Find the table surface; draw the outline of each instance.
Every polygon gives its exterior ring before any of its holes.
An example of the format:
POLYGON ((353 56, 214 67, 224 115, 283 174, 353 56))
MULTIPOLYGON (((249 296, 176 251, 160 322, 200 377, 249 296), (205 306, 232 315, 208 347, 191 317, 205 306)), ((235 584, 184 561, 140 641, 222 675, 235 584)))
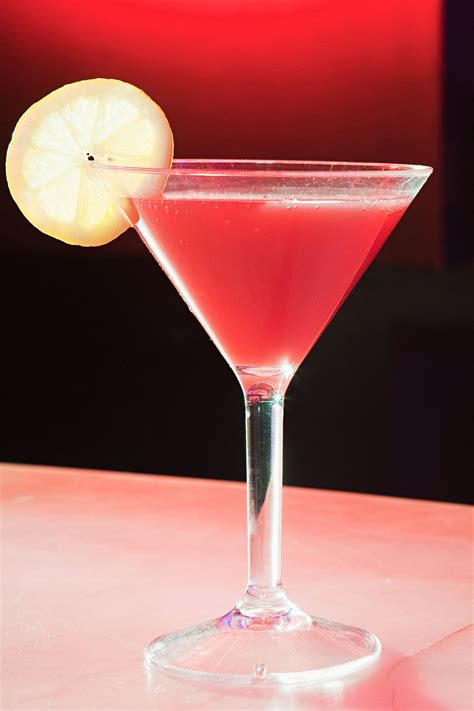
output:
POLYGON ((242 688, 183 681, 161 674, 146 677, 141 656, 145 644, 159 634, 226 613, 243 593, 246 572, 245 489, 242 483, 19 465, 2 465, 2 581, 3 709, 108 709, 333 709, 472 710, 472 651, 470 602, 472 579, 472 510, 467 506, 284 487, 283 569, 286 592, 301 608, 319 616, 370 629, 382 639, 382 661, 358 680, 334 682, 323 686, 276 688, 268 686, 242 688))

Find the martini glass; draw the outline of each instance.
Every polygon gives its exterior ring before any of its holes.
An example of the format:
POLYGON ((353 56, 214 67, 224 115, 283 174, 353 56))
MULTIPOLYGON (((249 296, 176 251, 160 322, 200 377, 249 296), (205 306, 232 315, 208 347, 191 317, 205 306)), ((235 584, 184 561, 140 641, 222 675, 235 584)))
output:
POLYGON ((239 683, 285 683, 321 681, 352 673, 376 660, 382 648, 379 639, 369 632, 309 615, 288 599, 282 586, 280 573, 283 416, 284 394, 297 368, 431 173, 431 168, 415 165, 302 162, 176 160, 169 171, 94 165, 120 198, 127 198, 125 209, 140 236, 231 367, 242 386, 245 400, 247 448, 248 576, 247 590, 229 613, 204 623, 157 637, 144 651, 147 664, 165 671, 201 679, 239 683))

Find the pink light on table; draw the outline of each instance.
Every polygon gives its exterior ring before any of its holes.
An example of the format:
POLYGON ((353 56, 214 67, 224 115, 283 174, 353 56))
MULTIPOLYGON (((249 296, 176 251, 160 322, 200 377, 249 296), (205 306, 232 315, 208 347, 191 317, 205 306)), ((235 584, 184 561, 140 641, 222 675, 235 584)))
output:
POLYGON ((235 602, 245 581, 245 490, 241 483, 133 475, 68 469, 2 465, 3 620, 3 705, 7 708, 153 709, 258 709, 293 708, 392 710, 394 699, 400 711, 470 709, 471 651, 469 632, 471 591, 472 511, 466 506, 331 492, 286 487, 284 494, 284 576, 289 595, 317 614, 374 630, 385 644, 380 666, 358 680, 309 689, 253 689, 246 691, 183 683, 163 676, 145 677, 142 665, 142 648, 154 635, 225 613, 235 602))

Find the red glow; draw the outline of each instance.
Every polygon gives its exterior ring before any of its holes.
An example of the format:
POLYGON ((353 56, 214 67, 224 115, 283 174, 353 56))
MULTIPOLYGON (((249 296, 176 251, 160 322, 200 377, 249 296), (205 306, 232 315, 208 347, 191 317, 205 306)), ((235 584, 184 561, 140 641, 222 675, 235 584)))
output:
MULTIPOLYGON (((427 163, 439 168, 440 128, 441 0, 337 0, 268 0, 257 3, 184 0, 77 0, 73 4, 57 0, 25 0, 10 7, 6 25, 15 68, 15 95, 11 103, 11 124, 32 101, 63 83, 89 77, 112 76, 135 83, 157 99, 169 116, 176 137, 176 154, 181 157, 228 157, 349 160, 427 163)), ((440 243, 439 170, 410 211, 410 220, 397 231, 386 252, 396 258, 419 262, 436 261, 440 243)))

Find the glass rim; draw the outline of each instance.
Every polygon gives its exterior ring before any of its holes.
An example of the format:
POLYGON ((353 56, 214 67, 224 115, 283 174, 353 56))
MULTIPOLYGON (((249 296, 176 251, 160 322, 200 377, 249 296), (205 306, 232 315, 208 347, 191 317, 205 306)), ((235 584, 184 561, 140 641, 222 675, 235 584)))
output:
POLYGON ((269 178, 300 177, 310 178, 315 177, 374 177, 388 174, 399 177, 428 177, 433 171, 433 167, 417 164, 402 164, 385 162, 323 161, 247 159, 196 159, 174 159, 170 168, 162 168, 114 165, 95 161, 91 164, 94 169, 105 170, 115 172, 158 174, 165 176, 178 175, 217 177, 265 177, 269 178))

